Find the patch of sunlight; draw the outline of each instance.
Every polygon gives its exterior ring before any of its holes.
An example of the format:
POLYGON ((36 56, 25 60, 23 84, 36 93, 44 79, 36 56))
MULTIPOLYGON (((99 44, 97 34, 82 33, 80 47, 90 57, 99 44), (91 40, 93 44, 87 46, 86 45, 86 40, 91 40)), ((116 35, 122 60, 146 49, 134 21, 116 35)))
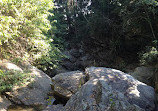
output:
POLYGON ((113 79, 115 77, 111 75, 106 75, 110 78, 108 79, 113 79))
POLYGON ((33 69, 31 69, 31 74, 36 75, 34 76, 42 77, 40 71, 39 71, 35 68, 33 69))
POLYGON ((14 64, 10 63, 6 63, 2 64, 5 65, 3 66, 10 70, 23 71, 22 69, 14 64))
POLYGON ((114 69, 110 69, 114 72, 118 73, 122 73, 124 72, 114 69))
POLYGON ((108 79, 104 76, 102 76, 98 79, 104 81, 108 81, 108 79))
POLYGON ((132 95, 137 96, 135 97, 140 97, 140 92, 138 90, 136 85, 131 87, 127 90, 129 90, 129 94, 132 95))
POLYGON ((97 72, 102 71, 102 69, 100 68, 94 70, 97 72))
POLYGON ((33 56, 35 57, 33 58, 38 59, 42 57, 42 55, 43 54, 39 53, 33 56))
POLYGON ((98 79, 93 79, 93 84, 96 85, 98 81, 98 79))
POLYGON ((29 58, 30 56, 26 51, 24 55, 22 58, 23 61, 27 61, 29 58))

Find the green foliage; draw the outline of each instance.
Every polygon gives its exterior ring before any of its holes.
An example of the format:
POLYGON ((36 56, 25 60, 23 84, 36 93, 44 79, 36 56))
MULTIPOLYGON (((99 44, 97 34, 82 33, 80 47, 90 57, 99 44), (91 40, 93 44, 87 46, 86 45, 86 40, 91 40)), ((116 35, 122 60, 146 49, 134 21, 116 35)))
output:
POLYGON ((8 91, 13 90, 11 89, 15 86, 23 85, 22 84, 30 80, 30 78, 28 74, 29 73, 24 73, 17 71, 6 71, 0 70, 0 94, 5 92, 8 91))
MULTIPOLYGON (((56 18, 52 19, 58 21, 54 25, 56 26, 55 33, 55 37, 60 38, 55 43, 59 43, 62 41, 67 42, 73 44, 79 43, 85 46, 85 50, 95 56, 94 58, 100 58, 98 53, 103 50, 113 56, 110 57, 119 56, 126 58, 128 54, 129 55, 137 59, 138 53, 145 49, 146 46, 153 46, 157 49, 157 42, 153 43, 153 41, 157 41, 158 33, 157 34, 158 24, 157 26, 158 18, 158 0, 84 0, 86 1, 78 0, 68 0, 67 2, 62 0, 61 1, 55 0, 57 4, 58 8, 54 12, 56 18)), ((129 61, 129 58, 126 59, 129 61)), ((130 61, 133 62, 133 59, 130 61)))
POLYGON ((47 32, 47 29, 48 31, 50 27, 49 22, 47 19, 48 14, 50 14, 48 11, 53 5, 51 1, 49 0, 40 0, 36 1, 32 0, 2 0, 0 3, 0 24, 1 40, 0 38, 1 43, 9 42, 7 41, 10 39, 14 40, 16 38, 20 36, 33 37, 37 39, 38 38, 45 38, 42 33, 43 32, 47 32))
POLYGON ((141 61, 140 59, 141 64, 146 65, 156 65, 158 61, 158 52, 156 48, 154 47, 148 47, 146 53, 145 51, 142 55, 141 53, 141 61))
POLYGON ((48 105, 53 105, 53 103, 54 103, 56 99, 52 96, 48 96, 47 103, 48 101, 48 105))
POLYGON ((38 66, 43 69, 46 69, 47 66, 54 68, 58 64, 59 60, 62 56, 61 52, 60 51, 56 46, 52 44, 53 39, 52 34, 50 38, 47 33, 48 33, 48 31, 51 27, 50 21, 48 20, 48 16, 52 16, 54 15, 48 11, 54 7, 52 0, 37 0, 39 1, 31 0, 1 0, 0 3, 0 42, 1 52, 0 57, 8 59, 12 59, 12 60, 17 62, 21 61, 28 61, 32 64, 38 66), (50 64, 45 66, 41 66, 41 65, 50 64))

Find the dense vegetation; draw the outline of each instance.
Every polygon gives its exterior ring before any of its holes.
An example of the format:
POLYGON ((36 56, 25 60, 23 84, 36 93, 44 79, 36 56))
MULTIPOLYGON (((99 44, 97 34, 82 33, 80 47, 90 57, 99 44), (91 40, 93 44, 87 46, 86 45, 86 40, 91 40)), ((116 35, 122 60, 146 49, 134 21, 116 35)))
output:
POLYGON ((31 81, 31 76, 29 76, 29 74, 25 72, 25 73, 18 71, 11 71, 1 70, 0 68, 0 94, 3 94, 4 92, 12 90, 13 87, 18 85, 19 86, 23 85, 25 82, 31 81))
POLYGON ((52 44, 51 43, 53 40, 51 36, 47 36, 47 32, 51 27, 50 23, 48 19, 47 20, 48 16, 52 16, 53 14, 48 11, 48 10, 53 8, 53 2, 50 0, 37 0, 39 1, 31 0, 1 0, 0 3, 0 49, 0 57, 3 58, 11 60, 17 63, 27 61, 35 65, 44 70, 50 69, 56 67, 57 64, 61 56, 60 52, 57 47, 56 47, 52 44))
MULTIPOLYGON (((61 52, 65 49, 70 49, 75 47, 84 49, 85 52, 90 54, 97 62, 107 62, 111 68, 111 63, 115 63, 117 56, 123 58, 127 64, 140 61, 143 64, 150 64, 155 65, 157 62, 157 58, 158 54, 157 50, 158 30, 158 4, 157 0, 53 0, 7 0, 0 0, 0 59, 8 59, 15 63, 20 64, 26 62, 28 62, 47 72, 51 71, 55 68, 57 68, 58 64, 63 56, 61 52)), ((0 80, 2 85, 2 79, 5 80, 0 72, 0 80)), ((120 66, 125 63, 119 63, 120 66)), ((6 76, 10 74, 7 72, 6 76)))
POLYGON ((139 61, 143 64, 148 64, 148 62, 157 61, 157 54, 158 56, 157 49, 157 30, 158 26, 157 24, 158 20, 157 16, 158 10, 157 8, 158 4, 157 0, 82 0, 70 0, 66 1, 62 0, 55 0, 57 7, 53 12, 55 15, 53 20, 57 20, 58 21, 52 25, 56 25, 56 29, 52 29, 54 32, 56 39, 54 40, 61 44, 65 47, 68 47, 70 44, 74 46, 77 43, 82 44, 82 47, 85 47, 86 51, 90 53, 98 61, 103 61, 103 59, 108 58, 109 64, 113 61, 115 61, 116 56, 122 57, 128 64, 133 62, 133 61, 137 62, 139 61), (99 52, 106 52, 108 56, 99 56, 99 52))

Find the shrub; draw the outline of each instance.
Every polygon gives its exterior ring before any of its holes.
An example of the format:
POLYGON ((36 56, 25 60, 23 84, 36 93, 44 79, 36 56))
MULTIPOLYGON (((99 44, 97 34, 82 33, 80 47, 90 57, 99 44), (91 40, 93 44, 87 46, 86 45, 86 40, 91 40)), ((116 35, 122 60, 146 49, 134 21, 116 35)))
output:
POLYGON ((4 59, 15 60, 16 57, 19 61, 17 62, 29 61, 31 64, 42 67, 44 70, 44 67, 39 65, 44 65, 45 63, 51 65, 50 67, 54 67, 58 62, 62 54, 61 54, 60 50, 52 44, 52 37, 48 37, 47 34, 48 31, 51 27, 50 23, 48 19, 47 20, 48 16, 52 16, 53 14, 48 11, 53 8, 53 4, 52 0, 37 0, 39 1, 33 0, 0 0, 0 57, 4 59))
POLYGON ((141 53, 141 59, 140 60, 141 64, 146 65, 155 65, 157 63, 158 59, 158 52, 156 48, 154 47, 148 47, 146 53, 145 51, 142 55, 141 53))
POLYGON ((18 86, 21 85, 26 82, 30 80, 31 79, 27 73, 23 73, 18 71, 6 71, 0 70, 0 94, 6 92, 6 91, 10 91, 14 86, 18 86))

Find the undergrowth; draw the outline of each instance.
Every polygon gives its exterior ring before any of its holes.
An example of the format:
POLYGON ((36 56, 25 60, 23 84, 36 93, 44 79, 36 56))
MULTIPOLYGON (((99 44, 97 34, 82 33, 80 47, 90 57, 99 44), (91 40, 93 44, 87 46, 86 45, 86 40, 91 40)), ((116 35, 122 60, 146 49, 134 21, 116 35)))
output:
POLYGON ((15 70, 9 71, 1 70, 0 68, 0 94, 4 93, 5 92, 10 91, 12 90, 14 86, 19 86, 24 85, 22 84, 28 81, 30 81, 31 78, 28 73, 24 73, 19 71, 13 71, 15 70))

